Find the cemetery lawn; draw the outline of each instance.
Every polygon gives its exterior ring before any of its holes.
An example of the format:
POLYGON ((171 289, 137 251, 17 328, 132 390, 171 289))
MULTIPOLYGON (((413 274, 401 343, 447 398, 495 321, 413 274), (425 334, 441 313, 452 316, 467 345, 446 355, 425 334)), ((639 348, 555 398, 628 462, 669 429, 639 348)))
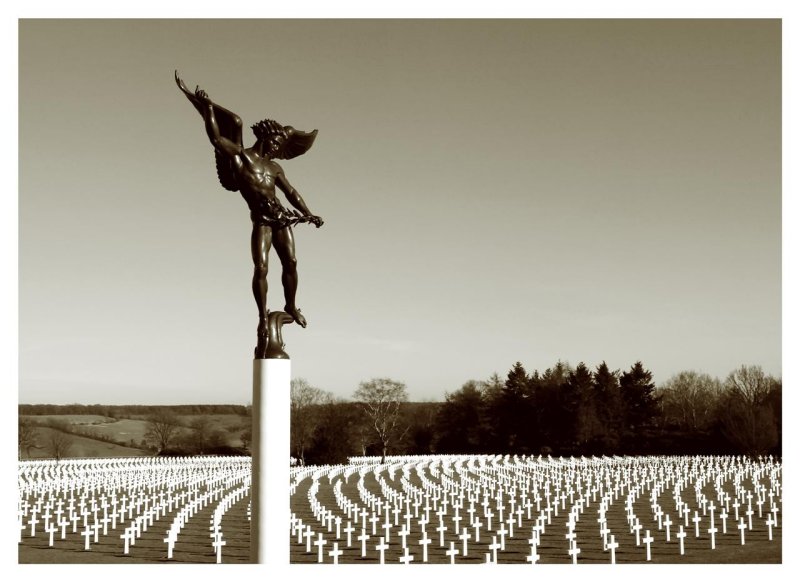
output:
MULTIPOLYGON (((356 518, 352 544, 348 547, 346 539, 331 533, 319 514, 320 508, 331 508, 342 518, 341 529, 350 524, 352 516, 343 513, 339 504, 346 498, 364 504, 365 495, 386 500, 386 491, 432 491, 423 487, 446 477, 421 463, 417 469, 402 474, 405 481, 400 482, 400 470, 393 476, 383 468, 378 476, 372 469, 346 478, 323 471, 317 474, 318 479, 306 478, 300 481, 291 499, 291 509, 295 516, 312 527, 315 536, 322 535, 325 541, 323 563, 330 564, 332 560, 328 553, 338 540, 339 563, 379 563, 377 547, 384 533, 370 531, 370 523, 361 516, 356 518), (356 535, 363 532, 362 523, 367 529, 366 556, 362 557, 361 542, 356 540, 356 535), (313 498, 317 504, 317 516, 308 501, 313 498)), ((765 523, 767 512, 761 518, 755 510, 752 530, 746 530, 746 542, 743 546, 732 515, 728 516, 727 533, 723 533, 719 513, 716 518, 716 547, 712 549, 709 531, 710 516, 704 515, 697 537, 693 526, 686 527, 685 550, 682 556, 677 536, 678 517, 674 508, 673 487, 667 487, 658 493, 658 501, 672 517, 671 541, 665 541, 666 528, 660 528, 651 508, 649 493, 638 495, 631 508, 643 520, 642 540, 647 532, 653 539, 650 564, 753 564, 782 563, 781 527, 773 528, 771 541, 765 523)), ((594 500, 581 511, 573 529, 580 549, 577 564, 611 564, 611 554, 604 546, 598 523, 598 500, 594 500)), ((615 555, 617 564, 647 564, 645 543, 637 544, 626 516, 625 499, 618 497, 606 509, 607 523, 618 544, 615 555)), ((543 533, 537 548, 539 564, 572 564, 566 540, 568 511, 562 509, 543 533)), ((530 538, 535 521, 522 517, 522 527, 515 529, 513 537, 507 537, 503 551, 497 554, 498 564, 526 564, 531 552, 530 538)), ((439 521, 431 511, 427 563, 439 564, 450 563, 445 551, 450 543, 461 549, 461 539, 452 531, 453 507, 446 510, 447 528, 442 546, 433 524, 439 521)), ((484 564, 493 536, 483 532, 479 543, 474 542, 474 526, 468 554, 457 554, 456 563, 484 564)), ((319 563, 318 546, 309 547, 295 535, 291 545, 291 563, 319 563)), ((406 538, 413 565, 423 563, 418 515, 408 515, 412 527, 406 538)), ((399 538, 399 527, 395 527, 384 556, 386 564, 398 564, 403 554, 399 538)), ((684 483, 683 490, 687 500, 695 501, 690 508, 703 514, 692 487, 684 483)), ((717 490, 712 482, 704 482, 699 494, 716 501, 717 490)), ((401 526, 408 507, 400 503, 399 521, 401 526)), ((761 474, 759 485, 772 486, 770 479, 761 474)), ((733 483, 728 479, 723 489, 733 494, 733 483)), ((468 505, 464 502, 460 512, 465 515, 468 505)), ((385 523, 382 515, 377 523, 385 523)), ((753 485, 744 479, 741 484, 753 485)))
MULTIPOLYGON (((497 564, 527 564, 534 550, 539 564, 572 564, 571 543, 580 548, 577 564, 610 564, 612 554, 604 545, 602 528, 614 536, 616 564, 782 564, 782 492, 780 463, 723 457, 651 457, 531 460, 525 463, 493 457, 478 466, 472 458, 405 457, 399 463, 292 468, 291 502, 292 522, 288 539, 291 563, 332 563, 334 544, 341 564, 377 563, 398 564, 402 558, 412 558, 411 564, 449 564, 453 551, 455 564, 484 564, 497 540, 504 537, 503 551, 496 551, 497 564), (780 525, 770 528, 772 512, 780 516, 780 525), (493 489, 489 495, 478 494, 477 486, 493 489), (648 563, 644 539, 652 542, 648 563), (682 556, 677 533, 684 535, 682 556), (752 516, 752 529, 746 526, 747 514, 752 516), (681 518, 676 502, 686 507, 681 518), (385 509, 373 510, 378 499, 385 509), (365 535, 364 556, 359 534, 365 535), (633 516, 641 534, 634 534, 633 516), (447 524, 440 535, 436 524, 447 524), (386 545, 377 550, 387 532, 386 545), (740 543, 743 528, 746 544, 740 543)), ((66 470, 67 462, 39 473, 26 472, 38 462, 20 464, 21 475, 29 475, 19 504, 20 526, 19 563, 215 563, 217 559, 207 524, 215 514, 225 541, 220 560, 224 563, 250 563, 250 523, 248 518, 250 461, 247 457, 186 457, 131 460, 135 486, 121 470, 128 462, 110 461, 115 471, 90 471, 89 490, 75 488, 76 503, 67 502, 65 489, 55 495, 37 487, 39 476, 66 470), (122 504, 119 526, 112 526, 87 550, 81 528, 100 527, 109 493, 122 504), (177 536, 172 559, 167 558, 165 534, 178 517, 202 492, 216 494, 208 505, 198 505, 177 536), (72 515, 80 527, 50 545, 44 523, 58 513, 72 515), (166 513, 156 513, 152 524, 141 531, 125 554, 122 533, 165 503, 164 497, 172 500, 166 513), (220 517, 214 508, 237 487, 237 496, 220 517), (235 466, 234 481, 220 474, 230 465, 235 466), (178 481, 147 483, 161 474, 178 481), (96 474, 117 484, 98 486, 96 474), (181 462, 191 470, 180 472, 181 462)), ((43 482, 57 488, 60 481, 48 476, 43 482)), ((102 467, 103 460, 87 462, 89 467, 102 467)))

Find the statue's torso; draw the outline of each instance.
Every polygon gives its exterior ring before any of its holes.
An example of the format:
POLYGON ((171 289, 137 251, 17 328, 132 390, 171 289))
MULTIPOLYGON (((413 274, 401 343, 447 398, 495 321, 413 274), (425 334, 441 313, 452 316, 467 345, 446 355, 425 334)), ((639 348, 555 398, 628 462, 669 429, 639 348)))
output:
POLYGON ((255 221, 267 223, 282 218, 286 211, 275 194, 275 187, 277 178, 282 172, 281 167, 275 162, 267 158, 261 157, 249 150, 244 150, 243 154, 237 157, 236 163, 238 184, 241 194, 246 201, 251 211, 251 218, 255 221))

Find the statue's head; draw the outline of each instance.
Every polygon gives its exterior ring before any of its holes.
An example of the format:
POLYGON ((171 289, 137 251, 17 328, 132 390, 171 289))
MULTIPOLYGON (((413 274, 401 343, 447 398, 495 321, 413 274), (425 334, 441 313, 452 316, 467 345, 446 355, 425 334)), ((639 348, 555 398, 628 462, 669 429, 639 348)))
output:
POLYGON ((251 127, 257 140, 263 142, 265 146, 265 152, 272 158, 281 157, 283 148, 289 136, 287 129, 279 123, 271 119, 267 119, 258 122, 251 127))
POLYGON ((318 130, 307 132, 300 131, 291 126, 284 126, 272 119, 264 119, 251 127, 261 148, 262 155, 266 155, 271 158, 286 159, 291 159, 307 152, 314 142, 318 130))

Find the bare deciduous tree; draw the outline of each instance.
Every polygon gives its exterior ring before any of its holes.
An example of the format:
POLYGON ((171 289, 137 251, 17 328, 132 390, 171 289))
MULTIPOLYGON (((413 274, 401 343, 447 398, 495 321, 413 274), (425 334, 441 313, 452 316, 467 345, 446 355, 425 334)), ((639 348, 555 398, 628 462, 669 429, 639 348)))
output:
POLYGON ((730 373, 725 382, 725 388, 729 393, 749 406, 758 406, 765 403, 771 390, 775 383, 774 379, 764 373, 760 366, 743 366, 730 373))
POLYGON ((694 431, 707 429, 714 422, 717 405, 722 393, 722 386, 719 380, 708 375, 692 371, 683 371, 673 376, 660 387, 659 393, 663 417, 668 421, 684 429, 694 431))
POLYGON ((405 384, 386 378, 377 378, 366 382, 362 382, 359 387, 354 393, 354 399, 361 404, 378 438, 382 452, 381 456, 384 463, 390 444, 395 440, 400 440, 408 429, 408 427, 398 435, 398 422, 401 403, 409 401, 405 384))
POLYGON ((208 450, 225 445, 226 439, 220 428, 216 426, 208 416, 203 415, 196 418, 191 422, 190 426, 193 430, 189 437, 191 440, 191 445, 190 449, 196 450, 198 453, 203 454, 208 450))
POLYGON ((20 416, 18 424, 18 450, 19 458, 22 459, 24 451, 26 457, 30 457, 31 449, 39 448, 38 443, 39 432, 36 424, 29 418, 20 416))
POLYGON ((58 461, 67 456, 74 442, 73 437, 67 433, 60 430, 54 427, 51 427, 45 439, 44 449, 48 455, 58 461))
POLYGON ((290 424, 292 453, 301 463, 305 465, 305 452, 311 444, 320 421, 320 406, 333 400, 332 394, 310 385, 304 378, 298 378, 291 381, 291 413, 290 424))
POLYGON ((240 434, 240 439, 242 443, 242 447, 249 450, 252 440, 252 428, 248 426, 243 429, 240 434))
POLYGON ((760 366, 742 366, 727 376, 725 383, 725 394, 720 407, 720 413, 724 435, 743 452, 752 455, 764 454, 779 442, 779 437, 774 413, 768 401, 772 390, 780 390, 780 381, 764 373, 760 366))
POLYGON ((162 410, 148 418, 148 428, 144 436, 146 441, 156 447, 158 453, 167 449, 177 435, 179 428, 178 419, 174 414, 167 410, 162 410))

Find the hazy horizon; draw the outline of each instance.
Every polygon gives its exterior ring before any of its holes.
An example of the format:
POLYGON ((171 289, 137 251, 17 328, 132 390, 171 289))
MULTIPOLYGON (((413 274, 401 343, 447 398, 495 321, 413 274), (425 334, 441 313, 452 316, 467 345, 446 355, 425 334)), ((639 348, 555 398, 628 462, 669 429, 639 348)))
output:
MULTIPOLYGON (((19 28, 19 403, 104 404, 248 403, 257 311, 250 291, 249 216, 241 197, 220 187, 201 118, 174 86, 173 71, 251 124, 266 116, 304 130, 320 130, 309 153, 281 165, 324 227, 296 226, 300 305, 309 327, 287 326, 283 333, 295 377, 348 399, 361 381, 384 376, 406 383, 412 400, 440 400, 469 381, 505 375, 516 361, 540 372, 560 361, 626 370, 639 359, 659 384, 684 369, 723 378, 740 365, 760 365, 768 375, 781 376, 781 20, 23 20, 19 28)), ((269 308, 283 307, 278 257, 271 253, 269 308)))

